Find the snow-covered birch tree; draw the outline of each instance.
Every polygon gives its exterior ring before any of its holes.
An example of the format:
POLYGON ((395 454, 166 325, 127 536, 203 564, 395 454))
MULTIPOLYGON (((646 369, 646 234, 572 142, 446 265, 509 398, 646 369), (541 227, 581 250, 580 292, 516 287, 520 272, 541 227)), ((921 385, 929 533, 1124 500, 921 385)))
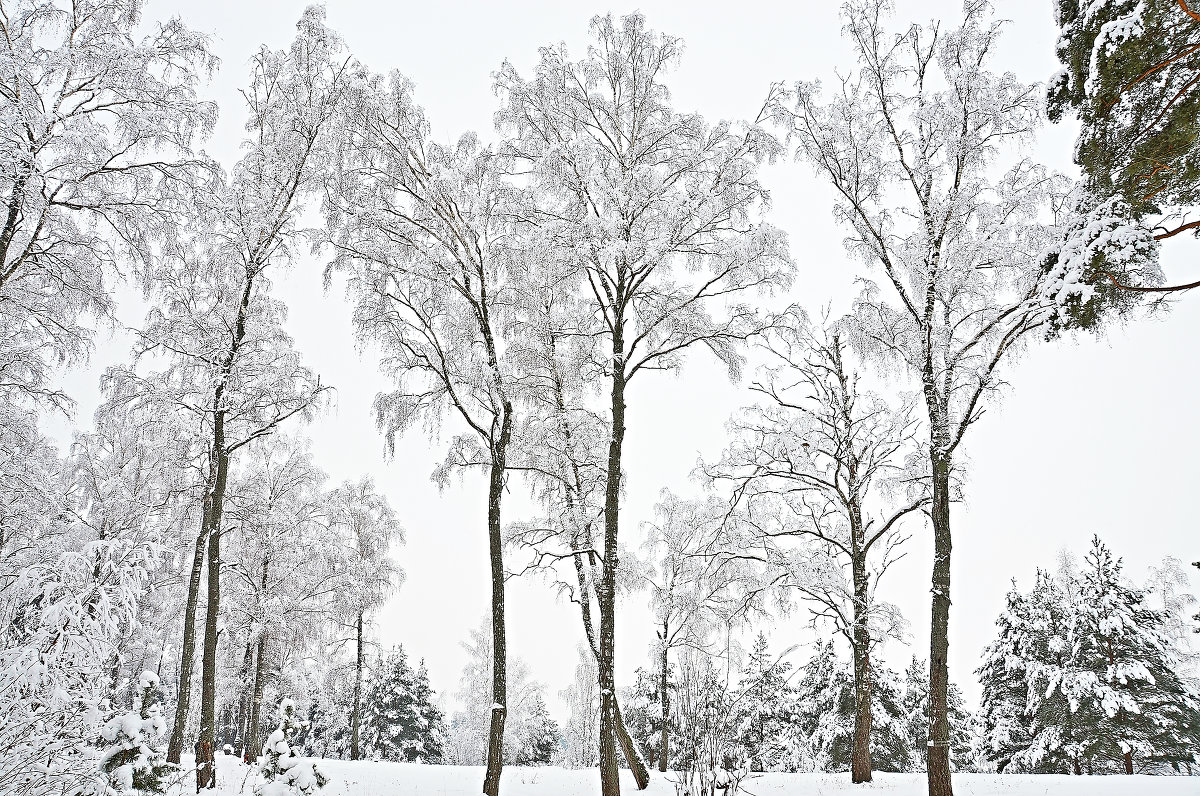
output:
POLYGON ((495 85, 504 103, 496 121, 508 135, 512 155, 527 168, 536 199, 523 215, 549 245, 578 270, 589 318, 597 327, 608 388, 609 419, 600 578, 596 585, 599 614, 600 753, 602 793, 612 796, 618 792, 614 660, 621 481, 628 387, 634 376, 649 370, 678 370, 690 349, 708 347, 736 376, 741 365, 737 345, 762 326, 757 313, 740 299, 788 283, 792 269, 782 234, 759 218, 769 197, 755 176, 759 161, 778 152, 778 143, 757 124, 713 123, 673 109, 664 79, 680 55, 680 41, 648 29, 641 14, 598 17, 592 20, 592 44, 583 60, 573 61, 564 46, 545 47, 529 79, 507 62, 498 73, 495 85))
POLYGON ((766 398, 765 406, 744 409, 730 423, 732 442, 718 462, 704 468, 716 484, 729 486, 734 505, 755 548, 776 548, 772 561, 796 572, 786 583, 813 606, 814 621, 826 621, 848 641, 854 665, 855 720, 850 773, 855 783, 871 781, 873 649, 889 635, 896 636, 902 622, 895 607, 875 598, 880 578, 903 553, 901 546, 907 539, 902 520, 929 503, 918 455, 914 400, 907 400, 897 408, 859 385, 861 377, 839 332, 814 330, 799 311, 786 313, 755 347, 767 358, 761 376, 751 388, 766 398), (789 539, 802 542, 798 550, 786 550, 789 539))
POLYGON ((492 601, 492 702, 484 792, 496 796, 499 789, 506 710, 505 580, 501 514, 520 378, 509 351, 513 308, 517 304, 512 273, 523 255, 519 240, 513 236, 510 210, 515 192, 506 179, 507 161, 467 133, 454 145, 437 144, 422 110, 413 101, 411 83, 397 72, 386 78, 369 78, 361 88, 338 172, 327 191, 325 204, 334 256, 326 275, 344 271, 355 306, 354 322, 359 338, 382 351, 381 367, 396 387, 375 399, 377 422, 392 450, 398 437, 423 422, 435 425, 448 414, 465 429, 453 439, 440 480, 454 469, 478 467, 488 473, 487 523, 492 601))
POLYGON ((1061 278, 1043 264, 1054 230, 1044 224, 1061 201, 1057 179, 1019 153, 1042 118, 1039 88, 988 68, 1001 29, 985 0, 966 0, 960 26, 912 25, 896 35, 888 27, 891 3, 853 2, 844 5, 844 32, 856 52, 857 64, 823 100, 817 84, 797 84, 792 107, 779 106, 781 119, 797 145, 797 154, 836 190, 835 218, 848 229, 847 250, 882 275, 881 285, 869 281, 856 304, 853 344, 918 380, 928 417, 934 559, 931 587, 929 793, 934 796, 951 794, 947 711, 951 552, 951 484, 961 464, 959 445, 1001 387, 1001 367, 1052 317, 1046 306, 1062 289, 1061 278))
MULTIPOLYGON (((300 233, 297 224, 303 198, 313 190, 330 143, 350 70, 336 35, 324 25, 324 10, 312 6, 297 24, 297 36, 286 51, 262 48, 252 61, 252 82, 243 93, 249 114, 245 155, 227 180, 208 185, 207 200, 195 208, 175 253, 155 267, 154 307, 136 345, 139 358, 150 363, 156 355, 166 358, 168 369, 150 378, 129 371, 127 389, 173 410, 191 414, 204 442, 203 497, 184 619, 178 704, 167 759, 179 761, 190 695, 195 613, 201 571, 207 554, 208 574, 203 660, 200 741, 211 748, 214 738, 222 517, 233 455, 254 440, 274 433, 285 421, 312 408, 325 388, 302 364, 282 326, 286 308, 270 296, 270 271, 284 264, 300 233)), ((197 770, 205 784, 215 781, 203 766, 197 770)))
POLYGON ((79 362, 90 351, 91 333, 82 316, 108 313, 112 281, 132 267, 143 276, 152 256, 153 242, 177 224, 181 201, 206 166, 189 152, 195 138, 207 134, 215 119, 215 106, 196 97, 197 86, 216 64, 205 39, 175 19, 151 25, 146 36, 138 37, 143 0, 5 0, 0 6, 0 216, 0 400, 29 399, 65 408, 71 401, 47 383, 56 365, 79 362))

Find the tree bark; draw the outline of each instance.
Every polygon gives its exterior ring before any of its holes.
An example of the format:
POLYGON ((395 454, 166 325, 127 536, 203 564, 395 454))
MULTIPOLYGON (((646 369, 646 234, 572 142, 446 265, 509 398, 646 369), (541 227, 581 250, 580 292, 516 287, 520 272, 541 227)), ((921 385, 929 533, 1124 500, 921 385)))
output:
POLYGON ((929 739, 927 751, 928 796, 953 796, 950 766, 950 730, 948 716, 948 625, 950 606, 950 566, 952 549, 950 522, 950 483, 951 461, 939 448, 939 439, 935 437, 931 456, 932 472, 932 497, 931 514, 934 536, 934 559, 931 581, 932 594, 929 679, 929 739))
POLYGON ((486 796, 498 796, 503 763, 503 735, 507 709, 506 680, 505 580, 503 561, 503 541, 501 533, 501 503, 503 494, 507 447, 511 434, 511 406, 505 401, 499 436, 492 444, 488 499, 489 546, 492 584, 493 668, 493 700, 488 738, 487 759, 483 791, 486 796))
POLYGON ((361 701, 364 661, 363 626, 363 614, 360 610, 357 616, 356 635, 356 662, 351 721, 351 739, 350 760, 360 760, 361 752, 360 742, 361 722, 361 701))
MULTIPOLYGON (((642 790, 648 787, 650 777, 648 768, 634 741, 627 731, 619 706, 619 699, 615 699, 616 711, 615 728, 620 745, 627 764, 634 777, 637 788, 642 790)), ((589 648, 595 660, 599 659, 598 646, 591 614, 591 591, 588 587, 581 555, 575 555, 575 562, 577 577, 580 588, 580 600, 581 616, 589 648)), ((590 533, 588 543, 590 547, 590 533)))
POLYGON ((1133 760, 1131 751, 1126 751, 1123 756, 1124 766, 1124 772, 1126 775, 1130 775, 1134 774, 1133 760))
MULTIPOLYGON (((252 693, 244 693, 239 700, 236 738, 238 742, 238 749, 239 755, 245 762, 248 749, 247 734, 251 709, 252 693)), ((239 680, 243 686, 250 681, 250 672, 254 661, 255 645, 252 634, 247 641, 242 664, 239 674, 239 680)))
POLYGON ((250 719, 244 756, 245 762, 250 763, 256 761, 262 752, 262 708, 266 674, 266 660, 268 648, 268 634, 264 626, 258 641, 250 719))
POLYGON ((659 766, 660 773, 668 771, 669 749, 669 719, 670 713, 668 689, 669 668, 667 640, 669 627, 668 621, 664 619, 662 634, 662 646, 660 660, 660 697, 662 725, 661 730, 661 748, 659 766))
POLYGON ((617 711, 614 668, 615 656, 615 574, 619 563, 617 549, 619 522, 619 502, 623 438, 626 430, 624 394, 626 383, 622 321, 614 324, 611 398, 611 436, 609 449, 604 512, 604 564, 597 598, 600 615, 600 637, 598 662, 600 698, 599 758, 602 796, 619 796, 619 771, 615 748, 617 711))
POLYGON ((195 618, 202 570, 208 542, 208 516, 211 490, 207 488, 202 508, 201 527, 197 537, 184 615, 178 690, 174 721, 166 756, 167 762, 179 764, 184 742, 184 737, 189 709, 195 648, 195 618))
MULTIPOLYGON (((220 545, 223 502, 228 478, 229 458, 225 448, 223 411, 218 411, 215 416, 213 453, 215 458, 216 474, 209 512, 208 573, 208 586, 202 661, 202 691, 200 725, 200 741, 215 749, 215 714, 218 628, 220 599, 220 545)), ((198 788, 216 788, 216 769, 210 765, 197 768, 198 788)))
POLYGON ((872 679, 870 660, 871 639, 867 623, 868 585, 865 557, 856 543, 852 563, 852 574, 854 593, 854 609, 853 646, 855 693, 855 721, 851 773, 852 783, 864 783, 872 781, 872 764, 870 744, 873 720, 871 707, 872 679))

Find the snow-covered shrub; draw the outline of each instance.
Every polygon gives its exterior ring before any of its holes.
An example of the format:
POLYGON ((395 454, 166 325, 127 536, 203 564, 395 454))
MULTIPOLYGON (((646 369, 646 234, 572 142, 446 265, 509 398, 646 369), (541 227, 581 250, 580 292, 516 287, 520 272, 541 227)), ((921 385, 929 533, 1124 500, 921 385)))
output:
POLYGON ((100 767, 104 777, 105 796, 117 796, 128 793, 161 793, 164 789, 163 776, 174 767, 166 763, 163 751, 156 746, 156 741, 165 733, 166 725, 158 699, 159 677, 154 673, 146 671, 141 674, 138 685, 140 697, 138 709, 114 716, 105 724, 100 734, 102 741, 107 745, 101 755, 100 767))
POLYGON ((279 726, 266 740, 259 773, 262 780, 256 787, 255 792, 259 796, 288 796, 312 794, 326 784, 327 779, 312 760, 299 757, 292 750, 305 723, 297 716, 295 703, 290 699, 284 698, 278 706, 279 726))

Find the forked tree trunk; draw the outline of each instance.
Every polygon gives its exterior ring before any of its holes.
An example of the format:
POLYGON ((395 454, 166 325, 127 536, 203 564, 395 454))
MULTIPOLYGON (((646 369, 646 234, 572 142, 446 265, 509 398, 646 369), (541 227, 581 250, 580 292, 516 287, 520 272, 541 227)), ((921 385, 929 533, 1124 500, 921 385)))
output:
POLYGON ((928 796, 953 796, 950 766, 950 730, 948 718, 948 624, 950 608, 950 568, 952 548, 950 522, 950 481, 951 463, 947 455, 939 451, 936 437, 931 455, 932 473, 932 497, 931 514, 934 538, 934 558, 931 581, 932 593, 929 679, 929 739, 927 751, 928 796))
POLYGON ((851 767, 852 783, 864 783, 872 781, 872 762, 870 745, 873 719, 871 706, 872 692, 872 677, 870 659, 871 641, 867 617, 868 585, 865 556, 856 544, 852 565, 852 576, 854 592, 854 615, 853 640, 855 703, 855 723, 851 767))
POLYGON ((612 422, 607 471, 604 513, 604 564, 597 598, 600 615, 600 632, 598 661, 600 696, 599 758, 602 796, 619 796, 619 771, 615 748, 617 711, 614 668, 615 656, 615 574, 619 562, 617 553, 620 485, 623 438, 625 433, 625 375, 623 325, 619 320, 614 326, 611 407, 612 422))
MULTIPOLYGON (((649 783, 649 770, 634 741, 627 731, 619 706, 619 699, 615 699, 616 708, 615 725, 618 740, 624 757, 639 790, 645 789, 649 783)), ((580 587, 580 601, 581 615, 587 641, 594 659, 598 661, 599 653, 591 613, 591 591, 587 586, 587 581, 580 555, 575 555, 575 562, 578 582, 580 587)))
POLYGON ((505 588, 503 560, 503 541, 501 533, 501 503, 503 494, 507 447, 511 434, 511 407, 505 404, 499 437, 492 445, 488 500, 488 521, 492 592, 493 665, 493 699, 488 738, 486 767, 483 791, 486 796, 498 796, 503 763, 503 735, 507 709, 506 674, 505 588))
POLYGON ((356 632, 356 659, 351 720, 351 739, 350 760, 358 760, 361 756, 360 736, 361 730, 361 699, 364 663, 363 622, 363 614, 361 610, 357 615, 356 632))
POLYGON ((179 764, 182 751, 189 709, 195 649, 195 623, 201 576, 205 557, 207 552, 211 485, 210 479, 202 506, 201 526, 196 541, 192 568, 189 580, 184 616, 177 701, 172 731, 169 741, 166 758, 168 762, 179 764))
MULTIPOLYGON (((214 424, 214 450, 216 473, 211 501, 208 552, 208 583, 202 663, 202 690, 199 741, 210 749, 215 749, 215 722, 217 647, 219 631, 220 579, 221 571, 220 550, 222 511, 228 476, 229 459, 224 442, 224 417, 222 412, 217 412, 214 424)), ((210 763, 196 768, 198 788, 216 788, 216 773, 214 765, 210 763)))

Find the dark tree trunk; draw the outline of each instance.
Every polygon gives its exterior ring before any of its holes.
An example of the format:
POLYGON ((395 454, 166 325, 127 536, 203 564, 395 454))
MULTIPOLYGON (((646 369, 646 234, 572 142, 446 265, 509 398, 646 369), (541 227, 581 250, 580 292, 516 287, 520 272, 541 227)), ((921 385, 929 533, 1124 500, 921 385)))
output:
POLYGON ((625 364, 623 358, 623 326, 619 321, 615 325, 613 337, 613 364, 611 402, 611 436, 609 449, 604 512, 604 564, 597 598, 600 615, 600 633, 598 662, 600 697, 599 755, 602 796, 619 796, 619 771, 615 748, 617 707, 614 666, 615 658, 615 576, 618 563, 617 547, 619 524, 619 503, 623 439, 625 432, 625 364))
POLYGON ((668 621, 664 619, 661 640, 660 667, 660 680, 659 684, 662 726, 661 727, 661 748, 659 766, 660 773, 668 771, 669 749, 669 727, 670 707, 668 690, 669 680, 669 666, 667 641, 669 629, 668 621))
MULTIPOLYGON (((953 796, 950 766, 950 730, 948 716, 948 624, 950 608, 950 568, 952 551, 950 521, 950 484, 951 462, 939 449, 939 439, 935 435, 932 456, 932 497, 931 514, 934 538, 934 560, 931 579, 932 593, 929 679, 929 741, 927 753, 928 796, 953 796)), ((939 425, 935 416, 932 420, 934 426, 939 425)))
POLYGON ((189 711, 195 648, 195 618, 204 559, 207 551, 208 535, 209 494, 211 490, 206 488, 206 494, 202 509, 201 527, 196 541, 184 617, 177 701, 172 731, 169 741, 166 758, 168 762, 178 764, 183 749, 187 718, 189 711))
POLYGON ((363 613, 359 612, 357 616, 356 631, 356 662, 351 721, 351 739, 350 760, 358 760, 361 756, 360 736, 361 728, 361 699, 364 663, 363 624, 363 613))
POLYGON ((246 752, 244 756, 245 762, 250 763, 256 761, 262 752, 262 708, 266 674, 266 661, 268 649, 268 636, 265 626, 259 637, 257 648, 254 683, 253 687, 249 728, 247 735, 246 752))
MULTIPOLYGON (((200 742, 215 750, 215 717, 217 652, 220 597, 220 545, 223 502, 228 478, 229 457, 225 449, 223 412, 217 411, 214 423, 214 452, 216 471, 210 509, 210 522, 208 552, 208 582, 202 662, 202 686, 200 728, 200 742)), ((215 766, 209 764, 197 768, 198 788, 216 788, 215 766)))
POLYGON ((1073 767, 1073 774, 1077 776, 1082 776, 1082 771, 1080 763, 1077 758, 1072 761, 1073 767))
POLYGON ((873 720, 871 707, 872 687, 872 675, 870 661, 871 640, 868 624, 867 608, 869 599, 865 555, 861 550, 860 530, 856 535, 852 568, 854 594, 854 611, 853 644, 855 699, 855 721, 851 771, 852 783, 863 783, 872 781, 872 764, 870 744, 873 720))
MULTIPOLYGON (((252 692, 244 692, 239 700, 236 736, 239 754, 245 761, 248 745, 247 734, 251 709, 252 695, 252 692)), ((255 645, 252 634, 247 641, 242 664, 239 674, 239 680, 243 687, 250 681, 250 675, 254 660, 255 645)))
MULTIPOLYGON (((619 699, 615 699, 616 711, 615 728, 621 749, 639 790, 645 789, 649 783, 649 770, 634 741, 627 731, 619 706, 619 699)), ((580 555, 575 555, 577 578, 580 588, 580 601, 581 615, 587 641, 594 659, 598 661, 599 653, 591 612, 591 593, 588 587, 583 563, 580 555)), ((590 547, 590 533, 588 543, 590 547)))
POLYGON ((1131 751, 1126 751, 1123 756, 1124 766, 1124 773, 1131 776, 1134 772, 1133 760, 1131 751))
POLYGON ((499 437, 492 444, 488 499, 488 522, 492 593, 493 661, 493 701, 488 738, 486 770, 483 791, 488 796, 498 796, 503 763, 503 735, 507 709, 506 674, 505 587, 503 558, 503 541, 501 533, 501 503, 503 494, 507 447, 511 434, 511 407, 505 402, 499 437))

